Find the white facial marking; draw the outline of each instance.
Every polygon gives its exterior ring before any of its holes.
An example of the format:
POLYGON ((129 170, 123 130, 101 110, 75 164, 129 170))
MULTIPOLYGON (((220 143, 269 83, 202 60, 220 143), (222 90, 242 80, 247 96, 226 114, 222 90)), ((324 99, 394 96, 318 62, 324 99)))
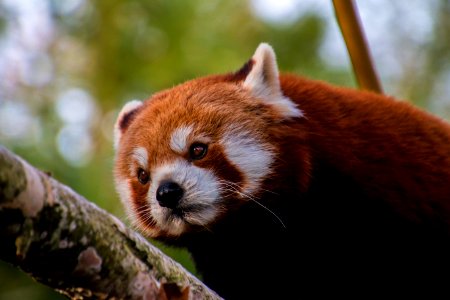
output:
POLYGON ((153 218, 157 223, 160 228, 175 236, 181 234, 185 231, 187 224, 197 225, 201 225, 205 226, 215 218, 218 212, 217 203, 220 199, 219 188, 219 184, 217 178, 210 170, 197 167, 181 159, 174 162, 158 167, 152 174, 152 185, 149 191, 148 198, 152 208, 151 212, 153 218), (161 207, 156 199, 156 192, 161 182, 168 180, 178 183, 184 189, 184 195, 178 206, 185 212, 183 219, 172 215, 171 209, 165 207, 161 207))
POLYGON ((270 146, 261 143, 250 133, 236 127, 227 132, 222 139, 222 144, 225 149, 225 153, 227 157, 238 169, 244 173, 246 181, 243 187, 243 192, 249 194, 255 192, 260 186, 261 182, 271 171, 271 166, 274 154, 270 146))
POLYGON ((193 132, 193 127, 194 126, 191 125, 187 126, 183 126, 176 129, 172 134, 170 142, 170 146, 172 150, 176 152, 181 154, 185 152, 187 149, 187 143, 189 135, 193 132))
POLYGON ((133 217, 134 213, 132 209, 130 187, 128 179, 120 178, 116 178, 116 184, 115 184, 117 192, 118 192, 120 200, 122 201, 124 207, 125 207, 127 215, 130 219, 134 219, 133 217))
MULTIPOLYGON (((147 150, 143 147, 138 147, 133 150, 132 155, 133 160, 142 168, 145 170, 148 168, 148 155, 147 150)), ((136 171, 133 164, 132 166, 131 164, 130 169, 131 174, 133 177, 136 171)))

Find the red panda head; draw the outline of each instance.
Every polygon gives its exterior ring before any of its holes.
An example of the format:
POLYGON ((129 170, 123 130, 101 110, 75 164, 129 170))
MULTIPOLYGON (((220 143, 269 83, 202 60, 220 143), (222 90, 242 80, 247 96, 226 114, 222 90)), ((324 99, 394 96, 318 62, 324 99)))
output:
POLYGON ((116 187, 131 218, 149 237, 176 237, 188 232, 206 229, 229 212, 260 193, 261 185, 271 174, 277 150, 267 135, 267 128, 284 120, 302 116, 301 112, 291 100, 282 94, 274 52, 268 44, 261 44, 250 61, 239 71, 233 74, 207 77, 189 81, 173 88, 156 94, 145 102, 133 101, 125 105, 120 113, 115 126, 115 142, 116 154, 115 173, 116 187))

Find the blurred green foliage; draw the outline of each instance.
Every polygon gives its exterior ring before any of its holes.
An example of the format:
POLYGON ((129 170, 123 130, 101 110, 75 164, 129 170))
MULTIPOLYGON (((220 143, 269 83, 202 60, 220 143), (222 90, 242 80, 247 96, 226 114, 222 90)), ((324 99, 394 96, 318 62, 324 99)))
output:
MULTIPOLYGON (((47 84, 35 86, 18 82, 13 91, 5 94, 0 99, 0 109, 8 100, 25 104, 37 127, 38 136, 12 137, 0 134, 0 142, 41 169, 52 173, 54 177, 101 207, 126 220, 113 186, 112 167, 114 157, 112 143, 112 127, 116 114, 125 102, 134 99, 145 99, 154 92, 202 75, 234 71, 250 58, 257 45, 263 41, 273 45, 277 54, 280 69, 305 75, 337 84, 350 86, 354 85, 349 66, 342 67, 330 66, 320 57, 319 50, 325 36, 325 21, 322 16, 312 11, 291 22, 269 22, 257 17, 252 11, 249 1, 227 1, 211 0, 207 1, 161 0, 112 0, 82 1, 79 7, 68 12, 62 12, 62 0, 40 0, 48 3, 54 35, 44 51, 52 62, 53 77, 47 84), (56 138, 61 135, 61 128, 67 125, 56 110, 59 95, 66 90, 75 87, 87 91, 95 102, 96 110, 92 120, 87 126, 91 139, 91 146, 85 163, 77 164, 67 160, 58 147, 56 138)), ((62 297, 41 286, 11 267, 0 263, 0 299, 58 299, 62 297)), ((195 273, 194 267, 186 252, 162 247, 166 252, 195 273)), ((5 14, 4 10, 0 15, 0 33, 5 34, 5 14)), ((6 6, 0 2, 0 9, 6 10, 6 6)))
MULTIPOLYGON (((53 20, 57 34, 48 51, 55 65, 55 74, 51 84, 39 87, 22 86, 21 95, 35 117, 40 119, 41 133, 40 139, 34 143, 24 143, 19 140, 6 140, 1 142, 39 168, 51 172, 54 177, 101 207, 125 219, 121 205, 114 190, 112 173, 113 153, 111 137, 103 131, 111 131, 115 115, 124 103, 132 99, 145 99, 155 91, 173 86, 191 78, 214 73, 228 72, 236 70, 251 57, 256 46, 262 41, 270 42, 276 48, 281 69, 349 85, 352 81, 348 70, 334 70, 326 67, 317 54, 324 34, 324 22, 318 15, 310 14, 288 26, 266 23, 253 15, 246 1, 173 1, 105 0, 91 1, 85 8, 68 15, 58 15, 57 4, 55 0, 51 2, 53 20), (84 88, 92 95, 98 105, 97 120, 91 128, 94 144, 90 162, 80 167, 72 166, 61 156, 55 143, 55 137, 64 124, 55 112, 56 98, 60 91, 74 86, 84 88)), ((61 296, 46 292, 46 288, 36 284, 16 270, 8 266, 0 265, 0 299, 56 299, 61 296)), ((193 272, 194 268, 186 252, 165 247, 158 243, 162 249, 193 272)))

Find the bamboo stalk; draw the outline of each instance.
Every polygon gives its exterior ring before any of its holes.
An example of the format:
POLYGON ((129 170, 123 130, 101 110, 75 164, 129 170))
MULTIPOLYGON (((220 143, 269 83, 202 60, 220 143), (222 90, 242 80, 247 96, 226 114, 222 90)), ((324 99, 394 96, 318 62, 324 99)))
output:
POLYGON ((358 84, 360 88, 376 92, 382 94, 383 91, 374 66, 371 57, 360 19, 358 14, 356 5, 353 0, 333 0, 333 3, 337 19, 350 56, 353 68, 358 84))

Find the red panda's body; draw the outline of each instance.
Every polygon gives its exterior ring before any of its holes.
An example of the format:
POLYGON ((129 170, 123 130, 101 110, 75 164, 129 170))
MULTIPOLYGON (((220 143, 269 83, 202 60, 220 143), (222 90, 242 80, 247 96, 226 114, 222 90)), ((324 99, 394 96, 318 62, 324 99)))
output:
POLYGON ((139 225, 148 235, 189 249, 206 284, 226 298, 258 299, 263 298, 282 299, 287 295, 294 299, 310 293, 352 293, 363 287, 367 294, 398 288, 418 289, 437 279, 449 278, 450 262, 450 128, 449 124, 404 102, 371 93, 336 87, 290 75, 278 76, 271 52, 262 45, 248 65, 235 74, 197 79, 156 95, 144 104, 134 103, 124 109, 116 126, 117 159, 115 172, 118 189, 127 207, 139 225))

